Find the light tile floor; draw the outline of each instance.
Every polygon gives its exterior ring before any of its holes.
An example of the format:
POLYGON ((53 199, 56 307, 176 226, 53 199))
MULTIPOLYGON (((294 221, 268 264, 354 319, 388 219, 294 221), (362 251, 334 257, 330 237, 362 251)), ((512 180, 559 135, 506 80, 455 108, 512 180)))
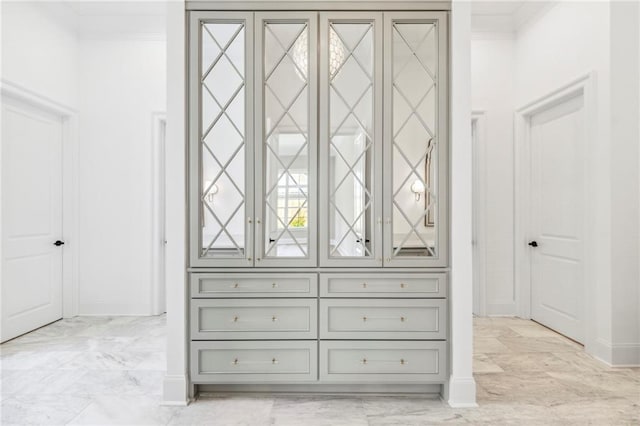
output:
POLYGON ((475 375, 478 385, 478 409, 452 409, 440 400, 415 397, 346 397, 310 396, 273 398, 244 396, 203 398, 186 407, 167 407, 159 405, 165 357, 165 317, 156 317, 82 317, 60 321, 0 346, 1 424, 6 425, 16 424, 129 425, 287 425, 304 426, 327 425, 421 425, 454 424, 490 425, 640 425, 640 369, 609 368, 584 354, 580 346, 531 321, 506 318, 475 318, 475 375))

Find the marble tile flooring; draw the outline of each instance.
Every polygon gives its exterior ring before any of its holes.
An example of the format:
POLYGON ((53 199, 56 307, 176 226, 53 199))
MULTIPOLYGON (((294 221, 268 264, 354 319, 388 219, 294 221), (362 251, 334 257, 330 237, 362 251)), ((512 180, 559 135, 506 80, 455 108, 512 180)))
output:
POLYGON ((475 318, 475 376, 477 381, 479 409, 452 409, 440 400, 417 397, 358 397, 303 396, 293 397, 242 396, 201 398, 187 407, 168 407, 159 405, 165 357, 165 317, 79 317, 57 322, 0 346, 1 425, 41 424, 46 425, 287 425, 304 426, 327 425, 427 425, 450 424, 497 425, 640 425, 640 369, 607 367, 584 354, 580 346, 531 321, 506 318, 475 318))

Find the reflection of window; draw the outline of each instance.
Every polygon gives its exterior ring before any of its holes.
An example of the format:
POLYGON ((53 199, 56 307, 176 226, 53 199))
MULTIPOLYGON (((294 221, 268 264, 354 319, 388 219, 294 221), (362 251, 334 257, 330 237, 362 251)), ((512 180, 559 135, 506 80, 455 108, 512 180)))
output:
POLYGON ((277 208, 278 216, 281 220, 277 222, 278 229, 283 229, 283 224, 287 224, 291 228, 307 228, 307 210, 308 206, 306 196, 308 188, 308 176, 305 170, 290 170, 290 172, 285 174, 280 177, 277 190, 278 194, 277 208))

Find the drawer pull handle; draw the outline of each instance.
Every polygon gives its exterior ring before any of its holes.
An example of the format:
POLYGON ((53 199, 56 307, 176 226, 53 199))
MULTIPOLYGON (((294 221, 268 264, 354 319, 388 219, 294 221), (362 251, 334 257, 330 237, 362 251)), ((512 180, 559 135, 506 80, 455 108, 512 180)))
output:
MULTIPOLYGON (((259 283, 253 284, 255 285, 248 284, 241 287, 239 283, 236 282, 231 285, 231 288, 236 289, 242 288, 244 289, 261 290, 265 290, 265 284, 259 283)), ((279 287, 277 283, 273 282, 270 287, 274 289, 279 287)))
MULTIPOLYGON (((280 362, 275 358, 272 358, 272 360, 270 361, 260 361, 246 362, 243 364, 248 365, 258 365, 263 364, 261 365, 268 364, 276 365, 280 362)), ((236 358, 230 363, 235 366, 236 366, 240 364, 239 360, 236 358)))
MULTIPOLYGON (((371 283, 363 282, 360 286, 364 289, 371 287, 391 287, 392 283, 386 282, 371 283)), ((402 282, 398 284, 401 289, 407 289, 409 284, 402 282)), ((382 260, 381 257, 380 260, 382 260)))
POLYGON ((235 316, 230 320, 233 322, 252 322, 270 320, 274 322, 278 321, 280 319, 275 315, 274 315, 270 317, 261 317, 251 318, 240 320, 239 316, 235 316))
MULTIPOLYGON (((369 320, 393 320, 398 318, 396 317, 373 317, 363 316, 362 318, 363 322, 365 322, 369 320)), ((408 319, 404 316, 399 317, 399 318, 401 322, 404 322, 408 319)))
MULTIPOLYGON (((367 358, 363 358, 360 362, 362 365, 366 365, 372 362, 394 364, 398 362, 397 360, 368 360, 367 358)), ((408 363, 409 362, 404 359, 400 359, 400 365, 407 365, 408 363)))

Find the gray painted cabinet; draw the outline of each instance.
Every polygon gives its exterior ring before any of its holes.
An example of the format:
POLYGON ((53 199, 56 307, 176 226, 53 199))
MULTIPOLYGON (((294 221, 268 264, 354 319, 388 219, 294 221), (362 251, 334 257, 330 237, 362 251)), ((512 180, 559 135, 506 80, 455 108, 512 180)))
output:
POLYGON ((238 11, 194 10, 189 11, 189 190, 190 372, 193 385, 271 384, 280 386, 304 384, 310 392, 325 386, 374 384, 400 386, 443 384, 448 376, 448 113, 448 11, 347 11, 313 10, 313 2, 302 2, 298 11, 248 11, 252 3, 239 2, 238 11))

